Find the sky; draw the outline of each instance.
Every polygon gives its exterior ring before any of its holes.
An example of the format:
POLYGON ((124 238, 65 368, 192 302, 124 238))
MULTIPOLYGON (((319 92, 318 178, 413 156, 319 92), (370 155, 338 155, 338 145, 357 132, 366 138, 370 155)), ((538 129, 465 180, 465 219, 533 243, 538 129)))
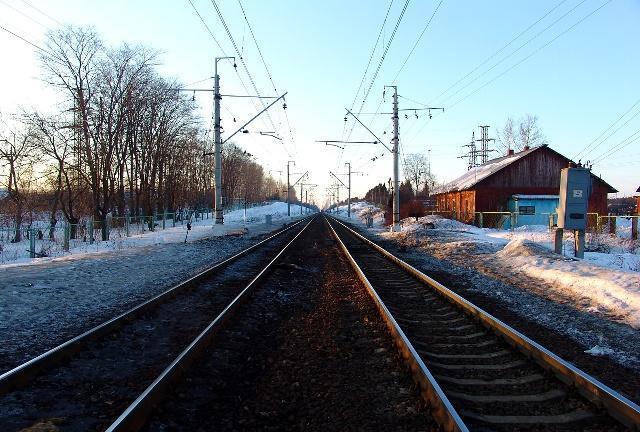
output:
MULTIPOLYGON (((444 111, 407 111, 400 118, 401 159, 414 152, 429 156, 431 170, 441 183, 451 180, 466 172, 465 146, 479 125, 490 125, 489 135, 494 138, 509 117, 517 119, 527 114, 535 115, 551 147, 570 158, 595 161, 593 171, 620 191, 619 196, 632 195, 640 184, 640 122, 640 24, 640 0, 481 1, 429 0, 334 0, 312 1, 286 0, 216 0, 216 4, 261 96, 286 95, 286 111, 279 102, 247 127, 250 132, 233 139, 277 178, 286 179, 287 161, 291 160, 292 183, 308 170, 308 183, 317 184, 312 196, 322 205, 332 172, 347 184, 345 162, 352 165, 352 196, 362 196, 370 188, 392 176, 392 156, 379 144, 348 144, 342 149, 315 142, 319 140, 375 141, 374 137, 350 116, 345 124, 345 108, 352 108, 377 137, 390 145, 392 94, 384 85, 397 85, 400 109, 443 107, 444 111), (258 134, 274 131, 283 141, 258 134)), ((109 45, 138 44, 159 50, 159 72, 190 87, 211 89, 215 57, 238 56, 211 0, 138 1, 0 0, 0 25, 37 45, 42 45, 48 31, 64 25, 93 26, 109 45)), ((36 48, 0 29, 0 52, 4 61, 0 71, 0 112, 5 116, 25 109, 54 110, 57 97, 42 83, 36 48)), ((263 108, 257 99, 223 97, 221 115, 225 138, 263 108)), ((231 60, 218 62, 222 94, 256 95, 240 59, 236 59, 237 73, 231 60)), ((204 131, 211 127, 212 97, 210 92, 196 93, 204 131)))

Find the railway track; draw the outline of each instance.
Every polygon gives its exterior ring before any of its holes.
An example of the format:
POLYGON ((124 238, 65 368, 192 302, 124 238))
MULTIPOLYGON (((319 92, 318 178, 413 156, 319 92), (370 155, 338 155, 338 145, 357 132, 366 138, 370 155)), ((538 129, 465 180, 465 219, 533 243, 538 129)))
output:
POLYGON ((640 407, 620 394, 566 362, 551 352, 469 302, 333 218, 327 218, 333 234, 346 256, 373 298, 379 310, 431 408, 434 416, 446 430, 519 430, 524 429, 547 430, 640 430, 640 407))
MULTIPOLYGON (((296 223, 122 314, 66 342, 11 370, 0 375, 0 431, 18 430, 36 425, 67 430, 102 430, 124 411, 130 413, 122 418, 128 421, 147 408, 159 389, 177 375, 195 354, 205 346, 218 327, 306 228, 311 221, 307 218, 296 223), (147 398, 139 397, 140 393, 152 396, 147 398), (153 380, 159 375, 165 378, 153 380)), ((114 430, 129 430, 118 426, 114 430)))

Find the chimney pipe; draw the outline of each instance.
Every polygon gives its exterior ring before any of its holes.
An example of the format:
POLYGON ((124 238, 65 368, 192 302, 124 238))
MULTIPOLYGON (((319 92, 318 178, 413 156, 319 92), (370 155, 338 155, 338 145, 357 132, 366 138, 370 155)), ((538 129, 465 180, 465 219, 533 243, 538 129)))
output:
POLYGON ((530 146, 529 145, 525 145, 523 149, 525 151, 530 150, 530 146))
POLYGON ((514 153, 514 149, 508 149, 508 153, 507 155, 509 156, 514 155, 515 151, 514 153))

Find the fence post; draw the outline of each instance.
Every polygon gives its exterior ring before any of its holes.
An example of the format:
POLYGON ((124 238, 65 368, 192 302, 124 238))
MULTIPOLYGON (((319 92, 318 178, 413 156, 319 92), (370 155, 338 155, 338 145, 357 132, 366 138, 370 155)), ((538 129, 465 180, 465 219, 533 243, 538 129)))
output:
POLYGON ((172 225, 175 229, 176 223, 176 215, 175 210, 174 208, 174 213, 172 215, 172 225))
MULTIPOLYGON (((613 217, 609 217, 609 233, 612 234, 616 234, 616 218, 614 215, 613 217)), ((610 213, 609 216, 611 216, 610 213)))
POLYGON ((36 231, 35 230, 30 228, 28 231, 29 231, 30 249, 30 256, 31 258, 35 258, 36 257, 35 252, 35 235, 36 231))
POLYGON ((108 241, 110 238, 110 233, 112 225, 112 217, 110 212, 106 217, 105 219, 106 229, 106 237, 108 241))
POLYGON ((155 209, 151 217, 150 231, 155 231, 155 222, 157 219, 157 212, 155 209))
POLYGON ((511 231, 514 231, 516 222, 516 213, 512 212, 510 214, 510 225, 511 231))
POLYGON ((483 213, 481 212, 479 212, 479 227, 482 228, 483 228, 483 213))
POLYGON ((166 208, 163 213, 162 225, 162 229, 165 230, 166 228, 166 221, 167 213, 166 208))
POLYGON ((600 233, 602 232, 601 221, 601 217, 598 213, 597 217, 596 226, 596 230, 599 234, 600 233))
POLYGON ((639 216, 632 216, 632 225, 631 236, 633 240, 637 240, 638 238, 638 222, 639 216))
POLYGON ((69 246, 70 240, 70 225, 68 221, 65 221, 64 229, 63 234, 64 232, 63 246, 63 250, 65 251, 69 251, 70 245, 69 246))
POLYGON ((125 217, 125 231, 126 237, 130 237, 130 216, 128 213, 125 217))
POLYGON ((548 225, 550 233, 553 229, 553 225, 554 219, 553 213, 550 213, 549 216, 548 225))
POLYGON ((88 227, 89 239, 90 244, 93 244, 94 242, 94 221, 93 216, 92 216, 87 223, 88 223, 88 227))

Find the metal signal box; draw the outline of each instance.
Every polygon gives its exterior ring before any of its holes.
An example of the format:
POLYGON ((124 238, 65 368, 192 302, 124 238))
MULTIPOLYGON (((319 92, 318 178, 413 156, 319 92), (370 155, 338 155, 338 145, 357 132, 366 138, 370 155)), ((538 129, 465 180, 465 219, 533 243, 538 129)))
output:
POLYGON ((584 231, 586 227, 589 196, 591 192, 591 175, 590 170, 583 168, 565 168, 561 170, 561 175, 559 195, 559 205, 557 211, 557 224, 558 228, 584 231))

